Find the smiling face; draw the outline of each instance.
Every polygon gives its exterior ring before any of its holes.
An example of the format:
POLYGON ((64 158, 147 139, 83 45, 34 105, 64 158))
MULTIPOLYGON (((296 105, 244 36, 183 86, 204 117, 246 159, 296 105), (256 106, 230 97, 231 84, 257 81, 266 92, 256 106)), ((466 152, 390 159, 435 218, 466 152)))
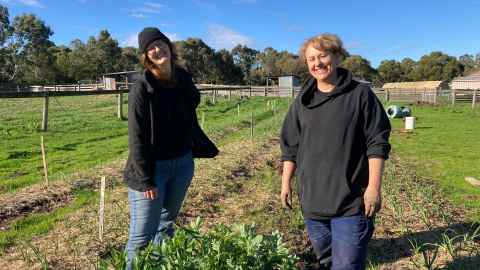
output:
POLYGON ((155 40, 148 45, 146 49, 147 54, 149 58, 152 62, 160 67, 170 67, 170 63, 171 53, 169 48, 167 44, 162 40, 155 40))
POLYGON ((338 79, 337 74, 337 63, 339 60, 339 56, 335 55, 329 51, 322 51, 318 50, 311 46, 308 46, 305 52, 305 56, 308 68, 312 76, 316 78, 318 87, 321 91, 328 92, 334 87, 338 79))

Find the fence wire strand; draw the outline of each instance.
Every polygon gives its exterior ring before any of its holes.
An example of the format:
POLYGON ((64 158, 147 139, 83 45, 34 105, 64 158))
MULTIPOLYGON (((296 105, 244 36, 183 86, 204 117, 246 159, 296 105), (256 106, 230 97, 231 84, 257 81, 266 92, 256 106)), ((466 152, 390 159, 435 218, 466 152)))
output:
POLYGON ((16 109, 24 103, 28 98, 27 98, 19 104, 17 106, 6 112, 1 114, 0 115, 1 116, 5 115, 16 109))
POLYGON ((54 95, 54 97, 55 99, 59 105, 63 110, 66 114, 70 116, 72 120, 74 120, 76 123, 81 125, 78 121, 73 118, 64 108, 56 98, 54 95))

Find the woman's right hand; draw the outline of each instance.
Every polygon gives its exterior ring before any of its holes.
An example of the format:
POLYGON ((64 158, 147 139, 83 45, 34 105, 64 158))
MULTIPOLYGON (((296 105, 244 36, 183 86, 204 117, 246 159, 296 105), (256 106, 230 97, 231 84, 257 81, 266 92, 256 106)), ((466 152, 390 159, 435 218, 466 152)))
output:
POLYGON ((285 187, 282 187, 281 192, 281 199, 282 205, 286 208, 290 210, 292 209, 292 191, 290 185, 289 185, 285 187))
POLYGON ((158 198, 158 191, 157 187, 153 188, 153 189, 143 192, 144 196, 153 200, 157 198, 158 198))

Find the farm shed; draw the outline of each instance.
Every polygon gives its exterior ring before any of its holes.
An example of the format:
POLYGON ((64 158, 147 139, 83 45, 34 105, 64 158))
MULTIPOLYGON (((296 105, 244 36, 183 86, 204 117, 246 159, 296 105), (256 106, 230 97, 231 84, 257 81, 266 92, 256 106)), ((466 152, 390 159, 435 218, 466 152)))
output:
POLYGON ((299 85, 299 77, 297 76, 292 76, 288 75, 290 76, 264 76, 262 77, 267 79, 267 86, 269 86, 269 79, 270 80, 273 82, 273 85, 270 85, 270 86, 274 86, 275 82, 274 80, 278 80, 278 86, 281 87, 298 87, 299 85))
POLYGON ((421 89, 425 88, 430 89, 438 88, 443 89, 449 89, 449 86, 447 82, 443 81, 421 81, 417 82, 407 82, 387 83, 383 84, 383 88, 391 89, 395 88, 400 89, 421 89))
POLYGON ((480 89, 480 71, 477 71, 465 77, 461 77, 457 78, 452 81, 452 89, 459 89, 463 90, 472 89, 480 89))
MULTIPOLYGON (((126 77, 126 79, 124 82, 128 83, 132 83, 133 81, 133 75, 139 71, 127 71, 125 72, 119 72, 113 73, 103 74, 103 84, 104 82, 103 89, 106 90, 115 90, 115 83, 118 82, 122 82, 121 77, 122 75, 126 77)), ((130 89, 130 85, 128 88, 130 89)))
POLYGON ((295 76, 280 76, 279 79, 279 87, 298 87, 299 85, 299 77, 295 76))

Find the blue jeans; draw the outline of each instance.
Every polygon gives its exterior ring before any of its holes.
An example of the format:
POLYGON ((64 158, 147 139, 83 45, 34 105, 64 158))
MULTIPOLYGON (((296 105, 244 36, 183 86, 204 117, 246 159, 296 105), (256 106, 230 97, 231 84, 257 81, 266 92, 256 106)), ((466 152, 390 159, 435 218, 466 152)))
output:
POLYGON ((328 220, 312 220, 305 217, 308 235, 318 260, 320 261, 321 269, 347 270, 358 270, 366 268, 366 256, 369 242, 373 234, 375 221, 374 217, 368 217, 362 214, 328 220))
POLYGON ((173 223, 178 215, 194 174, 194 163, 191 151, 180 158, 156 162, 155 173, 154 179, 158 190, 158 197, 153 200, 144 196, 143 192, 128 189, 130 206, 130 228, 129 239, 126 248, 128 260, 127 268, 132 269, 131 262, 135 255, 135 249, 143 250, 153 238, 155 245, 160 245, 163 240, 166 236, 173 237, 174 230, 173 223))

